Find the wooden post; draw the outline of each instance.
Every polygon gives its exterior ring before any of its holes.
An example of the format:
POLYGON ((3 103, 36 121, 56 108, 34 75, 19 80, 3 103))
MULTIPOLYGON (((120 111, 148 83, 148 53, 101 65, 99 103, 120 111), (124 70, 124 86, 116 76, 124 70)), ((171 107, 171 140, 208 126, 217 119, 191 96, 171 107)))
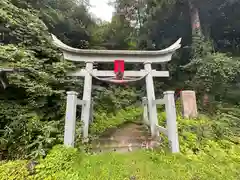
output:
POLYGON ((171 149, 172 153, 177 153, 180 151, 179 148, 178 132, 176 118, 176 111, 174 97, 174 91, 167 91, 165 92, 164 93, 165 107, 166 111, 167 123, 167 132, 170 149, 171 149))
POLYGON ((68 93, 67 91, 67 101, 66 108, 65 123, 64 140, 64 145, 65 145, 69 146, 74 147, 75 135, 76 118, 76 114, 77 98, 78 93, 73 91, 69 91, 68 93))
POLYGON ((149 125, 150 125, 148 117, 148 109, 147 105, 146 101, 147 103, 147 98, 145 97, 142 98, 143 113, 143 120, 144 124, 149 125))
MULTIPOLYGON (((83 100, 87 101, 86 102, 85 105, 82 106, 82 110, 81 119, 83 122, 83 141, 86 142, 88 141, 88 135, 89 123, 90 117, 91 103, 91 99, 92 81, 92 76, 88 73, 86 73, 84 81, 84 87, 83 96, 83 100)), ((86 62, 86 70, 88 71, 92 71, 93 67, 93 62, 86 62)))
MULTIPOLYGON (((152 73, 149 73, 146 77, 146 87, 147 93, 148 111, 148 117, 149 117, 151 133, 152 137, 158 136, 160 132, 156 131, 156 126, 158 123, 157 114, 157 110, 155 102, 154 104, 155 96, 154 87, 153 78, 151 74, 152 73)), ((150 72, 152 71, 151 64, 150 62, 145 62, 144 65, 145 70, 148 72, 150 72)))

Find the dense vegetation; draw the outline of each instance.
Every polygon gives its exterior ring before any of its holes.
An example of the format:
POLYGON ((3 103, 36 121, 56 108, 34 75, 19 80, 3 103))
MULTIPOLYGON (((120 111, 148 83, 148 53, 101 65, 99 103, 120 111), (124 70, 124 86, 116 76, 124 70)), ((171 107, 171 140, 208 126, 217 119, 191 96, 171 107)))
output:
MULTIPOLYGON (((2 160, 16 160, 7 163, 3 162, 0 168, 0 177, 7 179, 42 179, 46 178, 55 179, 93 179, 97 177, 104 179, 111 177, 115 179, 133 178, 142 179, 206 179, 210 177, 217 179, 239 179, 240 145, 240 112, 239 108, 240 96, 240 55, 239 42, 240 28, 238 19, 240 4, 239 0, 140 0, 116 0, 112 3, 115 7, 115 14, 110 22, 102 22, 90 15, 88 11, 89 6, 76 0, 0 0, 0 58, 1 68, 24 68, 28 71, 6 75, 10 84, 5 89, 1 86, 0 93, 0 151, 2 160), (68 45, 80 48, 109 49, 131 49, 152 50, 167 47, 181 36, 183 40, 182 47, 174 56, 172 61, 165 65, 172 75, 167 79, 155 79, 155 88, 156 96, 160 97, 163 91, 170 89, 194 89, 197 93, 199 110, 203 117, 188 120, 178 117, 181 148, 183 154, 174 156, 166 154, 161 150, 153 152, 138 152, 126 155, 106 154, 99 156, 93 156, 85 154, 74 149, 66 149, 58 145, 47 155, 48 151, 54 146, 62 143, 65 107, 65 94, 68 89, 79 91, 81 97, 83 80, 66 78, 66 73, 76 65, 63 60, 60 52, 52 45, 50 33, 53 33, 68 45), (33 171, 27 161, 18 159, 37 159, 43 158, 33 171)), ((92 135, 98 135, 108 128, 118 125, 126 121, 133 121, 138 120, 141 113, 139 106, 140 97, 145 94, 144 82, 139 82, 131 86, 117 86, 94 81, 93 95, 94 101, 95 120, 90 129, 92 135)), ((105 69, 111 69, 112 65, 97 64, 98 68, 105 69)), ((126 69, 140 69, 142 65, 127 65, 126 69)), ((164 114, 159 113, 159 122, 164 124, 164 114)), ((78 129, 77 140, 81 139, 78 129)), ((77 146, 81 148, 81 143, 77 142, 77 146)), ((77 127, 81 126, 80 119, 77 127)), ((157 69, 162 68, 156 64, 157 69)))
MULTIPOLYGON (((87 154, 74 148, 68 148, 58 145, 53 148, 46 157, 37 162, 24 160, 18 161, 11 161, 5 164, 0 165, 0 175, 4 180, 19 179, 70 179, 74 180, 89 179, 114 179, 118 180, 127 179, 176 179, 185 180, 202 179, 200 180, 215 179, 219 180, 226 179, 230 179, 234 180, 239 178, 240 158, 240 146, 233 143, 222 137, 218 137, 218 130, 222 127, 217 124, 217 120, 210 120, 206 117, 202 117, 198 119, 183 119, 178 115, 180 139, 182 154, 171 154, 167 151, 167 147, 163 146, 159 150, 149 151, 138 151, 125 154, 111 153, 105 153, 98 155, 87 154)), ((160 123, 162 122, 163 118, 160 118, 160 123)), ((164 117, 165 113, 160 116, 164 117)))

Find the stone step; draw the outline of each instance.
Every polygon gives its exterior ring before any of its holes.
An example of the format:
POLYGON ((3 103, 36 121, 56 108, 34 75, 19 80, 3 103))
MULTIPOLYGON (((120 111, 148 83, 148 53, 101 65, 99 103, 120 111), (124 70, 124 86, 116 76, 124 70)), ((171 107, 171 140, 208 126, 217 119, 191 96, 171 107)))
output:
POLYGON ((120 152, 127 152, 142 149, 153 149, 160 146, 160 141, 142 141, 140 142, 135 142, 131 143, 127 142, 123 143, 115 143, 95 144, 91 144, 89 148, 90 151, 93 152, 113 152, 111 151, 120 152))
POLYGON ((130 124, 126 124, 118 129, 115 129, 107 131, 107 133, 101 135, 103 136, 96 138, 91 138, 90 144, 88 150, 92 152, 109 152, 113 151, 120 152, 126 152, 133 151, 139 149, 146 149, 153 148, 159 146, 160 142, 155 140, 152 138, 148 128, 145 126, 140 124, 128 123, 130 124))
POLYGON ((159 147, 160 143, 158 142, 159 143, 151 144, 147 144, 149 143, 143 144, 136 144, 120 145, 111 145, 105 146, 93 147, 89 149, 92 152, 113 152, 111 151, 116 152, 130 152, 135 150, 144 149, 151 149, 151 150, 157 147, 159 147))
POLYGON ((142 137, 131 137, 121 136, 117 136, 119 137, 101 138, 93 140, 91 140, 90 144, 102 144, 100 145, 109 144, 123 144, 136 143, 140 144, 138 143, 144 143, 149 142, 154 140, 150 137, 140 136, 142 137))

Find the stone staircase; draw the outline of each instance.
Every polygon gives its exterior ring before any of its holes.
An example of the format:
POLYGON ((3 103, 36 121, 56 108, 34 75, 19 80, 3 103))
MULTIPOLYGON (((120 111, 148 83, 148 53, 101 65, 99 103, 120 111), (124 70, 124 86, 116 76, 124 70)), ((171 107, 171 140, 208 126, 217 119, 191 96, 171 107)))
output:
POLYGON ((150 133, 148 129, 145 125, 133 123, 128 123, 123 125, 123 126, 116 129, 111 129, 100 137, 91 141, 90 151, 97 153, 104 152, 111 152, 113 151, 118 152, 122 152, 122 153, 136 150, 141 149, 152 149, 159 146, 160 142, 156 140, 152 139, 150 133))

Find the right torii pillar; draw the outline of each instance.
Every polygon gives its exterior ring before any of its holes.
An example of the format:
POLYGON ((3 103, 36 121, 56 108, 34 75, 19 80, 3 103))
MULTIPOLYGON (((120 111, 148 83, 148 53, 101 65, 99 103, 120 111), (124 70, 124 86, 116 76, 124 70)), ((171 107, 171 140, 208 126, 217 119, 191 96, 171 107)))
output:
MULTIPOLYGON (((152 73, 149 73, 146 77, 146 86, 148 106, 149 116, 150 121, 150 125, 151 135, 154 137, 159 135, 159 132, 157 131, 155 131, 155 127, 157 123, 158 124, 157 112, 157 108, 155 102, 154 104, 155 96, 154 85, 153 78, 151 74, 152 73)), ((145 62, 144 65, 144 67, 146 71, 150 72, 152 71, 151 62, 145 62)))

